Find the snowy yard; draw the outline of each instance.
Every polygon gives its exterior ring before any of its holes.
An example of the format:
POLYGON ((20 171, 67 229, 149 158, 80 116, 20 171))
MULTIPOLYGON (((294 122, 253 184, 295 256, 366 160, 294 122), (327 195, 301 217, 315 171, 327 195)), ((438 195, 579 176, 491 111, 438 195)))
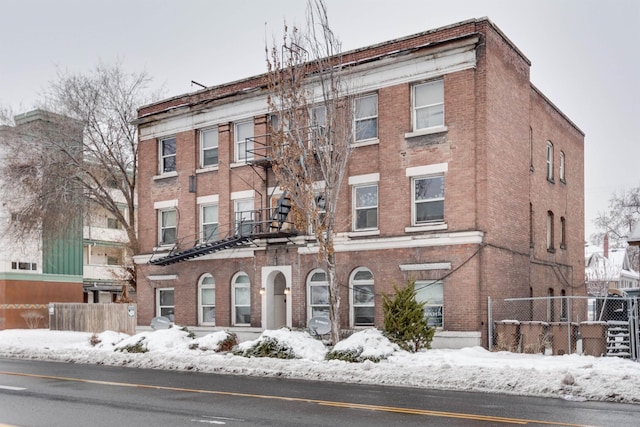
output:
MULTIPOLYGON (((402 351, 392 344, 377 330, 362 331, 339 343, 334 349, 354 349, 363 356, 382 360, 376 363, 369 360, 359 363, 325 359, 327 348, 306 333, 286 330, 265 331, 259 340, 270 336, 291 350, 295 359, 251 358, 215 351, 222 340, 227 337, 226 333, 218 332, 194 339, 177 327, 172 329, 143 332, 132 336, 110 332, 98 334, 98 343, 91 343, 92 333, 56 331, 42 329, 10 330, 0 331, 0 357, 34 359, 158 369, 185 370, 229 374, 296 378, 298 379, 472 391, 564 398, 571 400, 601 400, 640 404, 640 364, 626 359, 573 355, 551 356, 502 352, 490 352, 480 347, 475 347, 456 350, 426 350, 414 354, 402 351), (121 349, 137 344, 145 349, 145 353, 130 353, 121 349)), ((246 349, 258 340, 240 343, 240 349, 246 349)))

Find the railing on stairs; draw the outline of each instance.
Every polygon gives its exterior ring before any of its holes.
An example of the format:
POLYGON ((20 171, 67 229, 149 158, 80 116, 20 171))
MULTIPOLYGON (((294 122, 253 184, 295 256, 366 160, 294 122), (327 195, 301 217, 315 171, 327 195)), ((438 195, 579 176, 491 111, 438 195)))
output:
POLYGON ((295 230, 293 224, 289 219, 289 214, 292 208, 290 200, 285 191, 279 198, 275 207, 271 208, 236 212, 234 223, 216 227, 208 235, 189 239, 183 238, 173 244, 171 248, 162 247, 156 248, 149 261, 153 265, 165 266, 216 252, 241 246, 256 239, 263 238, 291 237, 298 234, 295 230))

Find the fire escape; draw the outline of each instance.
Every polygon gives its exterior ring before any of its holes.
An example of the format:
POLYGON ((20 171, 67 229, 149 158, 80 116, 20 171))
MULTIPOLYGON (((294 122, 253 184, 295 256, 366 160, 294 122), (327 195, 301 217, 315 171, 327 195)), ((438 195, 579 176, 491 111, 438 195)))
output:
MULTIPOLYGON (((275 206, 247 211, 235 212, 234 221, 229 224, 216 226, 213 230, 197 239, 186 243, 184 239, 177 240, 168 253, 160 255, 155 252, 148 263, 154 265, 165 266, 228 249, 240 247, 252 242, 257 239, 288 238, 298 234, 289 218, 289 214, 292 208, 291 201, 286 191, 280 195, 275 206)), ((269 145, 264 141, 268 141, 268 136, 264 136, 247 139, 245 146, 245 160, 257 173, 257 168, 262 168, 264 175, 263 181, 265 182, 272 164, 269 145)), ((273 199, 273 193, 268 196, 267 205, 273 199)))

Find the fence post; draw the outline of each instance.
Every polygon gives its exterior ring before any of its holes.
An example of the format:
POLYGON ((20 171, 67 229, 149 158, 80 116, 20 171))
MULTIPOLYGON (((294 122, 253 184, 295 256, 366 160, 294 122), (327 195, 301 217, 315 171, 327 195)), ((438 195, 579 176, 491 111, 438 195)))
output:
POLYGON ((572 314, 571 307, 571 300, 569 297, 565 296, 565 297, 567 308, 566 315, 567 313, 567 336, 568 350, 569 354, 573 354, 572 348, 573 340, 572 342, 572 337, 571 312, 572 314))
POLYGON ((490 296, 488 296, 488 347, 489 351, 491 351, 493 347, 493 332, 492 311, 492 301, 490 296))

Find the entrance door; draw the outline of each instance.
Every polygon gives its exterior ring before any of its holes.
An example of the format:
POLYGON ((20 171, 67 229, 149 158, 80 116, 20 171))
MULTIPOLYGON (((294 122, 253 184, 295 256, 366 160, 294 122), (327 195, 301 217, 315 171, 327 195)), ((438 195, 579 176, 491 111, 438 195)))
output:
POLYGON ((274 324, 274 329, 279 329, 286 326, 286 298, 287 296, 285 292, 286 288, 286 279, 282 272, 278 272, 274 278, 273 295, 274 324))

